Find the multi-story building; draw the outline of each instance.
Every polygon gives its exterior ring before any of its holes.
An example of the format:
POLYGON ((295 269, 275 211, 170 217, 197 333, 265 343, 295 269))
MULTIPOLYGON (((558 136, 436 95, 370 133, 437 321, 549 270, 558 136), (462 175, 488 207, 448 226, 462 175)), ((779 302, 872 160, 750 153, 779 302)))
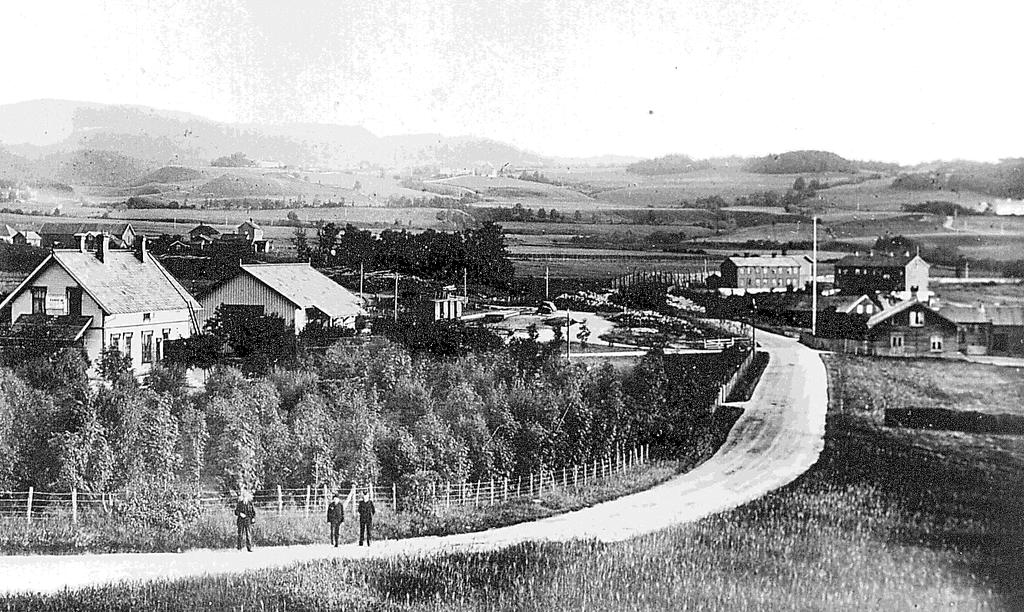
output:
POLYGON ((871 251, 866 255, 858 254, 845 256, 835 264, 835 285, 844 294, 859 294, 879 292, 884 293, 898 293, 903 298, 918 297, 925 300, 929 295, 929 264, 918 255, 913 255, 908 252, 901 254, 891 253, 878 253, 871 251))
POLYGON ((11 327, 3 340, 6 345, 22 343, 52 343, 83 348, 92 365, 91 373, 95 373, 104 349, 112 347, 129 357, 134 371, 141 375, 162 359, 166 342, 191 336, 197 329, 198 302, 148 253, 145 238, 141 239, 139 249, 111 249, 109 236, 103 235, 95 250, 86 249, 84 236, 80 236, 80 247, 76 249, 55 249, 0 305, 0 311, 9 313, 11 327))
POLYGON ((743 289, 749 292, 776 290, 783 290, 787 288, 802 288, 802 263, 799 258, 791 256, 776 256, 735 256, 726 258, 720 266, 721 278, 721 286, 726 287, 743 289))

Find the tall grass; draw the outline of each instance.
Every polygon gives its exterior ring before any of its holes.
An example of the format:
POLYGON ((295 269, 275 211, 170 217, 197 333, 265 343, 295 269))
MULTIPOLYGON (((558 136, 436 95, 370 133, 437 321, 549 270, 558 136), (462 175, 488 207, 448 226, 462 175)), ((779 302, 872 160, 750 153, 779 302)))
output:
MULTIPOLYGON (((576 489, 546 489, 534 499, 518 499, 492 505, 438 505, 425 511, 393 511, 385 500, 378 501, 374 532, 377 538, 392 539, 426 535, 443 535, 476 531, 532 520, 583 507, 649 488, 692 466, 692 461, 658 461, 633 467, 576 489)), ((235 518, 229 508, 206 508, 198 519, 179 530, 148 529, 126 524, 115 517, 101 512, 83 514, 77 526, 72 524, 70 515, 51 516, 28 523, 24 518, 0 518, 0 552, 6 554, 108 552, 120 551, 143 552, 173 551, 194 548, 222 548, 235 546, 236 540, 235 518)), ((295 511, 277 512, 270 510, 260 512, 254 527, 254 535, 258 546, 275 546, 324 542, 329 538, 323 510, 313 509, 308 515, 295 511)), ((344 541, 356 541, 359 535, 353 516, 348 516, 341 533, 344 541)))

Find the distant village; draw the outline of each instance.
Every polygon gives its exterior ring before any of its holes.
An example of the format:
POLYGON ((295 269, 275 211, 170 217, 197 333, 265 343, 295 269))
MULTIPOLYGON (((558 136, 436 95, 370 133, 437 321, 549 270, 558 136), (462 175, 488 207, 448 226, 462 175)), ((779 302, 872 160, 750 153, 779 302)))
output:
MULTIPOLYGON (((217 310, 277 315, 298 335, 313 322, 322 327, 354 331, 369 314, 370 297, 361 291, 357 295, 306 262, 248 263, 241 260, 213 283, 190 289, 188 279, 178 279, 156 255, 202 256, 220 252, 264 257, 273 252, 273 243, 251 219, 238 225, 234 232, 224 232, 206 224, 196 225, 186 236, 152 239, 138 234, 130 223, 44 223, 34 229, 1 227, 0 242, 51 250, 42 263, 8 282, 0 309, 1 344, 7 348, 45 343, 83 348, 92 364, 98 363, 104 350, 114 347, 130 360, 132 370, 141 375, 163 359, 173 343, 200 333, 217 310)), ((730 256, 721 261, 720 271, 687 286, 713 297, 712 303, 742 305, 730 313, 733 318, 753 318, 758 324, 796 330, 803 342, 818 349, 858 354, 903 357, 1024 356, 1024 306, 946 303, 934 292, 928 264, 918 253, 869 251, 845 256, 834 262, 834 274, 815 277, 812 257, 781 254, 730 256), (817 297, 809 289, 819 287, 817 297)), ((423 320, 490 320, 469 312, 467 291, 453 285, 420 294, 412 307, 423 320)), ((393 314, 386 303, 376 311, 379 316, 399 318, 397 285, 391 295, 393 314)))

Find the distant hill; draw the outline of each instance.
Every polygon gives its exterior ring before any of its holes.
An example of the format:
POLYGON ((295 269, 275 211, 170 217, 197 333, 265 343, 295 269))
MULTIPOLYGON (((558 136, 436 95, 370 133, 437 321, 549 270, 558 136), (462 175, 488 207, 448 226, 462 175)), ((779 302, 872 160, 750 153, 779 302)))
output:
POLYGON ((379 137, 361 127, 311 124, 260 125, 223 123, 184 113, 134 106, 109 105, 59 100, 38 100, 0 107, 0 142, 9 152, 33 159, 82 150, 108 151, 142 161, 151 166, 205 166, 212 160, 239 152, 254 160, 296 167, 348 168, 366 164, 384 167, 408 167, 425 164, 470 167, 483 163, 543 166, 544 158, 504 143, 482 138, 445 136, 428 134, 379 137))
POLYGON ((677 174, 712 168, 712 164, 706 160, 695 160, 689 156, 676 154, 652 159, 638 161, 627 166, 627 171, 637 174, 646 175, 656 175, 677 174))
POLYGON ((115 186, 124 186, 130 184, 153 168, 154 164, 113 151, 86 149, 50 155, 34 163, 34 173, 41 178, 47 178, 74 185, 115 186))
POLYGON ((770 155, 752 160, 747 163, 745 169, 750 172, 766 174, 794 174, 828 172, 855 172, 859 169, 855 163, 831 152, 826 151, 802 150, 770 155))
POLYGON ((145 174, 134 182, 135 185, 143 185, 151 183, 164 184, 194 181, 201 180, 208 176, 203 171, 192 168, 181 166, 165 166, 145 174))
POLYGON ((899 175, 892 183, 892 188, 911 191, 932 190, 947 190, 952 192, 969 191, 1005 198, 1024 199, 1024 159, 1007 159, 996 163, 988 163, 965 161, 933 162, 899 175))

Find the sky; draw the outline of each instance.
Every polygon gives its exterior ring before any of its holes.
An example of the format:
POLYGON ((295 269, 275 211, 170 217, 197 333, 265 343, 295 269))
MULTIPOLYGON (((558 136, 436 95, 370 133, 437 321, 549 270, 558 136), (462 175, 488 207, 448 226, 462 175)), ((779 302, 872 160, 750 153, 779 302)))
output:
POLYGON ((758 155, 797 149, 827 149, 849 158, 909 162, 956 158, 988 160, 1024 155, 1024 80, 1020 76, 1022 9, 1014 2, 759 0, 542 0, 469 2, 180 0, 122 2, 21 0, 4 4, 2 104, 44 98, 141 105, 189 112, 217 120, 247 123, 313 122, 363 126, 377 134, 432 133, 489 137, 547 156, 627 155, 645 157, 681 152, 695 156, 758 155))

